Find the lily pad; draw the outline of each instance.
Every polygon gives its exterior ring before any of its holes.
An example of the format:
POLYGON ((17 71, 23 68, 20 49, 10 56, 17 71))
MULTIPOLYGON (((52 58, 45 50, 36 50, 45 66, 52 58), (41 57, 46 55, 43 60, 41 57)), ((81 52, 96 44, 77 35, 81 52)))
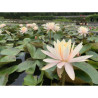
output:
POLYGON ((37 76, 29 75, 27 75, 24 79, 24 83, 22 84, 27 85, 37 85, 37 76))
POLYGON ((35 53, 36 49, 32 44, 28 44, 26 45, 29 52, 32 58, 33 58, 35 53))
POLYGON ((6 55, 13 56, 17 55, 20 51, 19 49, 13 48, 8 48, 10 49, 5 49, 1 51, 1 55, 6 55))
POLYGON ((43 49, 40 48, 39 47, 35 53, 33 58, 36 59, 44 59, 46 56, 44 53, 43 54, 41 50, 43 49))
POLYGON ((91 44, 87 44, 85 45, 84 45, 82 49, 81 49, 79 53, 82 54, 90 50, 91 48, 91 44))
POLYGON ((94 55, 89 59, 95 60, 93 61, 98 61, 98 54, 97 53, 92 51, 89 51, 85 53, 88 55, 94 55))
POLYGON ((21 72, 26 70, 32 67, 33 65, 34 67, 34 61, 28 60, 26 61, 25 61, 21 63, 18 65, 18 69, 17 72, 21 72))
POLYGON ((1 57, 0 60, 0 67, 6 64, 16 61, 16 57, 14 56, 3 56, 5 57, 1 57))
POLYGON ((74 66, 80 69, 89 75, 92 80, 92 81, 94 84, 98 84, 98 71, 93 67, 89 64, 84 62, 76 62, 78 63, 73 63, 73 67, 74 66))
POLYGON ((4 84, 5 86, 8 80, 8 75, 6 74, 4 75, 0 75, 0 85, 4 86, 4 84))

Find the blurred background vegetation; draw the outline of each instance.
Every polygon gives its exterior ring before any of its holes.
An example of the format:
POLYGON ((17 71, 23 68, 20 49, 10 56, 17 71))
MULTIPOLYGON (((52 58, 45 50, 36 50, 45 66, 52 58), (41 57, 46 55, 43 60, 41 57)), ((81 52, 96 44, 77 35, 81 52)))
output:
POLYGON ((85 18, 85 21, 90 22, 98 22, 98 13, 96 12, 50 12, 52 13, 48 12, 35 12, 37 13, 33 12, 24 12, 26 13, 22 12, 21 13, 19 12, 5 12, 3 13, 4 12, 0 13, 0 21, 7 19, 14 20, 25 20, 23 21, 28 20, 42 20, 40 21, 44 20, 43 21, 49 20, 57 22, 70 22, 79 21, 82 19, 80 18, 85 18))

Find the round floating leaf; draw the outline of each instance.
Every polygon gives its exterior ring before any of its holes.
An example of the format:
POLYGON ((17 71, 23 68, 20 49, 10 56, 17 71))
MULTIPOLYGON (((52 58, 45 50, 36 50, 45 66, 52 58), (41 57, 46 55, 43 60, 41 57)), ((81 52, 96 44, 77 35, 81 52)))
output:
POLYGON ((1 58, 0 59, 0 67, 6 64, 16 61, 16 57, 14 56, 5 56, 1 58))
POLYGON ((29 74, 33 74, 35 71, 36 65, 36 61, 34 61, 33 64, 33 66, 26 70, 26 73, 29 74))
POLYGON ((88 76, 90 75, 88 75, 84 72, 81 70, 77 69, 76 71, 75 69, 75 76, 80 79, 88 83, 91 83, 92 81, 90 77, 88 76))
POLYGON ((98 42, 94 43, 92 43, 92 50, 96 51, 97 53, 98 51, 98 42))
POLYGON ((42 68, 46 63, 41 60, 36 60, 36 65, 40 68, 42 68))
POLYGON ((60 40, 62 36, 60 35, 62 34, 54 34, 54 40, 57 41, 57 39, 60 40))
POLYGON ((19 64, 18 66, 18 70, 16 71, 21 72, 30 68, 33 66, 35 66, 34 61, 26 60, 28 61, 25 61, 19 64))
POLYGON ((0 75, 9 74, 7 75, 11 74, 17 70, 17 66, 13 66, 11 67, 2 69, 1 71, 0 69, 0 75))
POLYGON ((92 80, 92 81, 94 84, 98 84, 98 74, 97 70, 90 65, 90 64, 83 62, 76 62, 78 63, 73 63, 73 67, 74 66, 80 69, 89 75, 92 80))
POLYGON ((26 45, 29 52, 32 58, 34 57, 34 52, 35 54, 36 49, 32 44, 28 44, 26 45))
POLYGON ((1 55, 8 55, 12 56, 13 54, 13 56, 17 55, 20 51, 19 49, 13 48, 8 48, 10 49, 5 49, 1 51, 1 55))
POLYGON ((44 53, 43 54, 41 50, 43 49, 39 48, 38 48, 34 55, 33 59, 44 59, 46 56, 44 53))
POLYGON ((94 37, 96 36, 93 36, 88 38, 89 41, 93 41, 98 42, 98 36, 94 37))
POLYGON ((4 86, 4 84, 5 86, 8 80, 8 75, 6 74, 4 75, 0 75, 0 85, 4 86))
POLYGON ((56 68, 56 66, 53 67, 49 69, 45 70, 44 70, 46 77, 52 80, 53 80, 54 76, 54 73, 53 73, 56 68))
POLYGON ((37 76, 29 75, 27 75, 24 79, 24 83, 22 84, 27 85, 37 85, 37 76))
POLYGON ((25 38, 23 41, 25 46, 27 44, 32 40, 30 38, 25 38))
POLYGON ((95 62, 91 60, 90 60, 87 62, 95 68, 98 69, 98 62, 95 62))
POLYGON ((98 61, 98 54, 97 53, 92 51, 89 51, 85 53, 88 55, 94 55, 89 59, 95 60, 93 61, 98 61))
POLYGON ((45 72, 41 71, 41 75, 39 76, 38 77, 38 81, 37 82, 38 84, 43 81, 43 77, 44 73, 45 72))
POLYGON ((81 49, 79 53, 82 54, 90 50, 91 48, 91 44, 87 44, 85 45, 84 45, 82 49, 81 49))
POLYGON ((24 50, 24 45, 20 45, 14 48, 21 50, 19 51, 22 51, 24 50))

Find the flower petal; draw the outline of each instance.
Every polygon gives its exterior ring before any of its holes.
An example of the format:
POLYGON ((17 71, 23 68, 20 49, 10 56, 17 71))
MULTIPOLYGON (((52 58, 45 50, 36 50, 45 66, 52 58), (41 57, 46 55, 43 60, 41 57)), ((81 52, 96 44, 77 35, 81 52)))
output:
POLYGON ((47 48, 49 51, 50 52, 55 56, 58 58, 57 55, 56 50, 53 48, 47 45, 47 48))
MULTIPOLYGON (((62 58, 61 57, 59 48, 60 48, 62 47, 58 44, 56 44, 55 47, 56 52, 57 56, 61 61, 62 58)), ((59 42, 58 41, 58 43, 59 43, 59 42)))
POLYGON ((60 79, 64 70, 64 68, 57 68, 57 73, 59 77, 60 79))
POLYGON ((64 66, 65 62, 61 62, 57 64, 58 69, 59 68, 62 68, 64 66))
POLYGON ((43 61, 50 63, 59 63, 60 61, 60 60, 48 59, 44 59, 43 61))
POLYGON ((48 64, 44 67, 43 66, 42 70, 46 70, 56 65, 58 63, 52 63, 48 64))
POLYGON ((71 59, 69 62, 83 62, 87 60, 89 58, 93 56, 91 55, 85 55, 87 56, 82 56, 71 59))
POLYGON ((75 80, 75 75, 74 70, 72 65, 68 63, 65 63, 65 69, 69 77, 73 80, 75 80))
POLYGON ((63 59, 66 60, 68 59, 69 54, 69 50, 68 46, 66 47, 63 46, 63 59))
POLYGON ((72 57, 76 56, 77 52, 78 54, 79 52, 80 51, 82 47, 82 43, 79 43, 81 44, 77 45, 71 54, 70 58, 74 58, 72 57))
POLYGON ((51 53, 47 51, 41 50, 42 52, 52 58, 57 59, 57 57, 52 54, 51 53))

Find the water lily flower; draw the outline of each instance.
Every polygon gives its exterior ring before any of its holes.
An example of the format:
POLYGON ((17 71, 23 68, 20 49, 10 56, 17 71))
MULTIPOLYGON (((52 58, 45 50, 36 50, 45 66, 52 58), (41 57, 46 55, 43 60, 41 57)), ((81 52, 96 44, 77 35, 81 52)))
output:
POLYGON ((24 26, 22 25, 24 24, 19 24, 20 27, 24 26))
POLYGON ((45 30, 46 30, 48 31, 46 32, 51 31, 55 32, 60 30, 59 24, 55 24, 54 22, 51 22, 47 23, 43 25, 42 25, 45 30))
POLYGON ((38 30, 38 26, 34 26, 33 29, 34 31, 38 30))
POLYGON ((26 24, 26 27, 29 28, 33 27, 33 24, 26 24))
POLYGON ((5 24, 1 24, 0 27, 1 28, 5 27, 7 25, 5 24))
POLYGON ((89 27, 89 29, 92 29, 92 27, 89 27))
POLYGON ((84 35, 86 38, 86 36, 89 32, 88 33, 89 29, 88 28, 81 26, 82 27, 78 28, 78 32, 80 35, 84 35))
POLYGON ((37 24, 36 23, 32 23, 32 27, 37 26, 37 24))
POLYGON ((75 47, 73 46, 75 45, 74 42, 71 46, 71 41, 70 39, 67 43, 64 39, 60 42, 58 39, 56 44, 56 42, 54 42, 54 48, 47 45, 47 47, 48 51, 42 50, 42 52, 50 57, 52 58, 49 58, 43 60, 43 61, 48 63, 44 68, 43 66, 42 70, 46 70, 54 66, 57 66, 57 73, 60 78, 61 78, 62 74, 64 70, 64 68, 69 77, 73 80, 75 80, 75 74, 72 64, 74 62, 81 62, 88 61, 86 60, 92 56, 93 55, 78 56, 77 58, 76 56, 79 52, 83 46, 82 47, 82 43, 81 43, 75 47))
POLYGON ((96 29, 96 27, 93 28, 96 29))
POLYGON ((55 25, 54 30, 54 31, 58 31, 56 32, 60 31, 60 26, 59 25, 55 25))
POLYGON ((27 32, 28 29, 25 27, 21 27, 20 30, 20 32, 24 33, 27 32))

